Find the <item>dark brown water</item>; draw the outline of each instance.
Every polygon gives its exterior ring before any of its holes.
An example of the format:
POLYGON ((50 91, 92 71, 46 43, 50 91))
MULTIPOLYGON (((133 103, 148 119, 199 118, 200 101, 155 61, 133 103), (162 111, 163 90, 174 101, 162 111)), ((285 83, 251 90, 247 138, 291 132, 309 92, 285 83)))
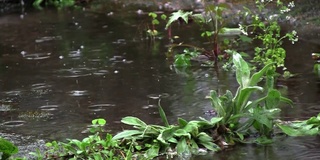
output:
MULTIPOLYGON (((182 117, 188 119, 195 119, 200 116, 205 116, 204 112, 210 109, 210 103, 204 97, 213 89, 223 92, 227 89, 236 90, 237 84, 233 74, 221 71, 217 74, 213 68, 193 68, 183 71, 172 70, 164 54, 168 43, 166 39, 156 40, 152 46, 149 40, 142 34, 147 17, 143 15, 139 15, 134 11, 125 11, 111 15, 78 11, 45 11, 29 12, 21 18, 20 14, 0 16, 0 103, 0 131, 25 135, 31 135, 48 140, 85 137, 86 130, 92 119, 100 117, 106 119, 108 124, 107 128, 112 132, 120 131, 124 126, 119 123, 122 117, 131 115, 138 117, 149 123, 161 123, 157 111, 158 96, 162 97, 161 103, 171 122, 175 122, 177 117, 182 117)), ((313 64, 310 53, 320 51, 320 44, 312 43, 308 37, 295 45, 285 44, 288 51, 287 66, 290 71, 299 75, 295 78, 279 82, 279 88, 296 103, 294 108, 283 108, 282 119, 303 119, 320 113, 319 97, 320 93, 319 77, 312 72, 313 64)), ((285 137, 277 139, 275 143, 269 146, 258 146, 254 145, 238 146, 229 151, 201 157, 203 159, 272 159, 320 159, 318 149, 320 145, 319 137, 311 137, 289 138, 285 137)), ((195 35, 199 33, 189 29, 188 33, 195 35)))

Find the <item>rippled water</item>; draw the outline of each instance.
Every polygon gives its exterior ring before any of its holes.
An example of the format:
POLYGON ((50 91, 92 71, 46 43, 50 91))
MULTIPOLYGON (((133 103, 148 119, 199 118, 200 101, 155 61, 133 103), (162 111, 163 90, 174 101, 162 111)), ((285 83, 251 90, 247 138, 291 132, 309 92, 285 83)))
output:
MULTIPOLYGON (((175 122, 177 117, 182 117, 188 119, 195 119, 200 116, 206 116, 205 112, 210 109, 210 103, 205 98, 211 89, 215 89, 222 93, 227 89, 235 91, 237 85, 233 74, 208 68, 195 67, 188 70, 178 70, 170 69, 170 63, 165 59, 165 46, 169 41, 165 39, 155 41, 153 45, 142 34, 147 17, 130 10, 122 13, 115 12, 112 16, 101 13, 97 13, 77 11, 56 11, 48 10, 44 11, 29 12, 21 19, 17 18, 8 23, 0 24, 0 116, 0 130, 6 132, 12 132, 24 135, 35 135, 39 138, 64 140, 66 138, 83 138, 92 119, 100 117, 105 118, 108 124, 107 129, 114 133, 126 126, 120 125, 121 116, 136 116, 149 123, 162 123, 157 111, 157 104, 159 99, 171 122, 175 122)), ((288 51, 287 67, 294 73, 298 73, 297 77, 278 83, 279 89, 296 103, 294 108, 285 107, 281 116, 284 119, 301 119, 316 115, 320 110, 319 95, 319 77, 312 72, 313 63, 310 54, 314 52, 319 52, 320 44, 315 44, 304 40, 295 45, 285 44, 288 51)), ((319 137, 312 137, 290 138, 280 138, 273 144, 269 146, 258 146, 252 145, 238 146, 225 152, 204 156, 202 159, 309 159, 320 159, 320 154, 317 150, 320 146, 319 137)), ((187 30, 192 35, 196 35, 191 29, 187 30)), ((181 27, 182 32, 187 31, 181 27)), ((19 17, 21 15, 9 15, 19 17)))

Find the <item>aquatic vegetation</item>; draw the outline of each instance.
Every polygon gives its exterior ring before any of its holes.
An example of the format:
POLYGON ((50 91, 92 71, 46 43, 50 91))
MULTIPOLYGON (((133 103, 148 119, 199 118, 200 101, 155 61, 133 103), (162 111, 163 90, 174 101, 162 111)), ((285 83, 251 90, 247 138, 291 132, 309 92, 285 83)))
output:
POLYGON ((316 117, 312 117, 306 120, 300 121, 292 121, 288 123, 284 123, 281 121, 276 125, 285 133, 290 136, 315 136, 320 134, 320 112, 316 117))
POLYGON ((18 153, 18 149, 17 146, 16 146, 12 143, 11 142, 0 137, 0 158, 1 160, 5 160, 9 158, 12 155, 18 153))
MULTIPOLYGON (((189 44, 180 43, 178 44, 171 44, 168 49, 168 55, 175 55, 175 61, 174 65, 178 67, 186 66, 190 66, 190 60, 202 55, 206 56, 208 60, 204 60, 203 62, 209 64, 208 61, 212 61, 216 63, 218 59, 224 57, 221 49, 223 48, 220 43, 219 36, 232 35, 234 34, 237 35, 241 34, 240 29, 236 28, 228 28, 224 26, 226 19, 222 16, 223 11, 230 7, 226 3, 222 3, 217 5, 211 4, 205 5, 205 13, 203 14, 196 13, 190 12, 186 12, 181 10, 172 13, 166 25, 167 30, 173 23, 177 21, 181 23, 182 22, 187 24, 191 21, 197 23, 200 27, 201 33, 201 37, 206 38, 209 42, 211 47, 209 50, 189 44), (182 53, 174 54, 174 49, 178 47, 185 47, 191 49, 187 49, 182 53), (189 52, 190 50, 194 51, 189 52)), ((226 40, 228 46, 231 41, 230 40, 226 40)), ((227 36, 223 38, 228 39, 227 36)))
POLYGON ((130 154, 132 153, 124 150, 119 146, 119 142, 113 139, 111 134, 107 133, 104 139, 102 135, 104 131, 102 127, 107 123, 104 119, 93 119, 92 122, 92 127, 89 129, 92 134, 85 138, 81 141, 76 139, 68 139, 68 142, 64 143, 65 142, 60 142, 54 141, 46 143, 46 147, 49 149, 44 153, 40 153, 39 151, 30 153, 39 159, 102 159, 131 159, 130 154))
POLYGON ((121 121, 122 123, 133 126, 134 130, 125 130, 119 133, 112 138, 115 139, 123 139, 122 144, 129 148, 133 152, 138 152, 143 154, 144 158, 151 159, 160 155, 164 153, 171 156, 181 155, 187 156, 191 156, 191 154, 201 154, 201 147, 211 151, 216 151, 220 150, 219 146, 215 144, 208 131, 207 130, 214 127, 222 118, 213 117, 210 121, 206 120, 202 118, 198 120, 187 121, 181 118, 178 118, 178 125, 170 125, 167 120, 165 113, 159 105, 159 111, 165 125, 164 126, 156 125, 148 125, 144 122, 138 118, 129 116, 130 117, 124 117, 121 121))
MULTIPOLYGON (((263 1, 255 0, 255 8, 250 9, 246 7, 237 14, 233 15, 236 16, 243 17, 244 22, 239 22, 239 27, 231 28, 226 27, 226 23, 228 19, 224 17, 223 13, 230 8, 227 3, 213 4, 206 4, 204 1, 205 11, 203 14, 194 13, 189 11, 184 11, 180 10, 172 13, 169 17, 166 24, 166 29, 170 30, 169 38, 171 38, 171 25, 175 22, 183 23, 196 22, 200 27, 200 33, 201 37, 206 38, 210 44, 210 48, 206 49, 200 46, 195 46, 192 44, 179 43, 175 44, 170 44, 168 50, 168 56, 173 56, 175 60, 173 66, 180 67, 190 66, 190 60, 194 59, 200 55, 204 55, 208 58, 202 62, 209 64, 208 61, 214 61, 210 64, 216 64, 218 60, 224 60, 232 56, 225 52, 225 49, 231 49, 235 45, 240 45, 244 43, 251 43, 254 41, 262 44, 253 48, 254 56, 252 61, 259 65, 265 65, 273 62, 275 67, 281 67, 285 70, 284 60, 286 56, 286 51, 282 46, 283 40, 287 39, 291 41, 293 44, 298 41, 297 31, 293 31, 286 33, 282 33, 282 31, 279 22, 284 17, 278 16, 290 11, 294 6, 293 1, 286 5, 280 0, 276 1, 263 1), (266 7, 271 4, 276 4, 274 9, 280 13, 265 17, 261 16, 261 13, 265 12, 266 7), (174 48, 181 47, 187 48, 181 53, 175 53, 174 48)), ((153 24, 159 24, 159 21, 155 21, 156 14, 152 12, 153 24)), ((232 60, 224 62, 228 63, 232 60)), ((148 32, 155 33, 150 31, 148 32)))
POLYGON ((255 55, 252 61, 260 65, 265 65, 269 63, 275 63, 275 67, 283 67, 284 70, 286 70, 284 63, 286 56, 286 50, 281 46, 284 39, 290 40, 293 44, 298 41, 297 31, 293 30, 287 33, 282 33, 281 27, 279 23, 281 16, 276 14, 283 14, 289 12, 294 6, 293 1, 286 5, 279 0, 274 2, 272 1, 256 1, 256 7, 259 13, 263 12, 268 4, 275 3, 278 10, 274 9, 280 13, 278 13, 265 18, 261 17, 248 8, 244 7, 244 11, 243 13, 244 17, 249 17, 252 22, 248 24, 239 24, 240 28, 245 35, 249 35, 253 36, 253 39, 261 43, 262 45, 254 47, 255 55))
POLYGON ((42 9, 41 4, 44 3, 45 3, 46 6, 52 5, 58 8, 71 7, 75 5, 76 1, 77 0, 35 0, 33 3, 33 5, 35 8, 42 9))
POLYGON ((212 90, 207 98, 211 100, 212 107, 217 112, 217 116, 222 118, 218 125, 219 135, 222 134, 226 142, 232 144, 236 141, 244 141, 244 137, 256 132, 259 136, 254 141, 258 143, 264 143, 266 139, 270 139, 273 132, 275 116, 280 112, 280 107, 279 109, 280 102, 284 102, 293 105, 291 100, 281 96, 281 93, 273 87, 274 83, 274 68, 272 67, 273 63, 270 63, 265 66, 259 71, 251 75, 250 72, 250 68, 247 63, 242 58, 240 54, 233 51, 227 51, 232 52, 233 58, 233 63, 236 70, 236 78, 239 86, 235 95, 233 95, 228 89, 225 94, 220 96, 218 94, 215 90, 212 90), (263 88, 257 84, 262 81, 265 76, 265 84, 263 88), (252 96, 259 91, 261 94, 256 94, 254 99, 252 96), (255 131, 252 131, 252 126, 255 131))

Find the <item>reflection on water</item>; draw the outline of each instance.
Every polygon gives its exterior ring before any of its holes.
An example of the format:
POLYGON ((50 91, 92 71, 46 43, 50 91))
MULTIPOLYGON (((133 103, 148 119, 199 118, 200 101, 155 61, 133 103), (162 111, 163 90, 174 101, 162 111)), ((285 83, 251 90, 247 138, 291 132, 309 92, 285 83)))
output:
MULTIPOLYGON (((228 89, 235 92, 237 85, 234 74, 220 71, 219 75, 213 68, 201 68, 197 67, 187 70, 171 70, 164 56, 166 40, 157 40, 156 47, 150 48, 147 41, 140 41, 138 26, 143 22, 145 17, 132 15, 129 20, 125 19, 119 19, 101 14, 72 11, 46 11, 28 13, 25 18, 11 24, 0 24, 0 52, 1 56, 0 65, 0 103, 0 127, 2 131, 19 133, 25 135, 37 135, 38 138, 63 140, 67 138, 83 138, 92 119, 100 117, 105 118, 108 124, 107 129, 116 132, 125 127, 119 124, 120 118, 128 115, 136 116, 149 123, 161 123, 157 107, 158 101, 161 97, 161 104, 168 116, 170 122, 175 123, 177 118, 195 119, 200 116, 206 116, 205 112, 210 110, 210 102, 204 98, 212 88, 221 93, 228 89), (21 119, 21 113, 39 113, 46 112, 50 114, 49 118, 27 119, 21 119)), ((290 71, 299 73, 298 77, 279 83, 284 92, 297 103, 295 108, 283 108, 282 117, 286 119, 305 118, 316 114, 320 111, 319 100, 319 79, 312 72, 312 61, 310 57, 310 52, 317 52, 319 46, 301 41, 297 46, 288 46, 288 57, 287 64, 290 71)), ((315 158, 320 156, 314 149, 320 145, 318 137, 307 138, 284 138, 269 146, 238 146, 230 151, 202 157, 202 159, 235 159, 280 159, 287 159, 315 158)))

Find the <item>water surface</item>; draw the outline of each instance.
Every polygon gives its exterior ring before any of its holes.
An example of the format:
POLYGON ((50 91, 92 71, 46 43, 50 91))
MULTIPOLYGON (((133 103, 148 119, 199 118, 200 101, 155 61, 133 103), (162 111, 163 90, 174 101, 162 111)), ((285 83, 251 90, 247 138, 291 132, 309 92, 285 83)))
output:
MULTIPOLYGON (((149 123, 161 124, 157 106, 159 97, 162 97, 161 103, 169 118, 170 122, 174 123, 177 118, 195 119, 200 116, 205 116, 204 112, 210 109, 210 102, 204 98, 212 88, 222 93, 228 89, 234 91, 238 87, 233 74, 212 68, 194 67, 187 70, 173 70, 165 56, 165 46, 169 43, 166 38, 157 40, 152 44, 146 37, 144 33, 146 23, 150 19, 145 15, 138 15, 136 11, 124 11, 120 13, 107 14, 78 11, 64 11, 47 10, 43 11, 31 11, 23 16, 19 14, 0 17, 0 106, 0 125, 1 132, 14 133, 25 135, 31 135, 48 140, 63 140, 67 138, 83 138, 93 118, 103 118, 107 120, 107 129, 113 133, 120 131, 127 126, 120 125, 121 116, 135 116, 149 123), (1 23, 2 19, 6 19, 10 18, 9 22, 1 23)), ((287 120, 298 119, 304 119, 315 115, 320 112, 319 93, 319 77, 312 72, 313 64, 310 54, 319 51, 319 44, 313 43, 303 40, 294 46, 289 43, 284 44, 288 51, 287 66, 290 71, 298 74, 296 77, 278 82, 278 87, 284 94, 295 102, 295 108, 284 107, 280 118, 287 120)), ((320 145, 318 137, 301 137, 299 138, 280 138, 273 144, 269 146, 258 146, 254 145, 238 146, 225 152, 207 156, 201 158, 208 159, 214 158, 219 159, 253 159, 305 159, 320 158, 317 149, 320 145)), ((194 36, 188 41, 194 41, 201 44, 200 40, 195 38, 198 33, 190 27, 180 27, 176 33, 189 33, 194 36)))

